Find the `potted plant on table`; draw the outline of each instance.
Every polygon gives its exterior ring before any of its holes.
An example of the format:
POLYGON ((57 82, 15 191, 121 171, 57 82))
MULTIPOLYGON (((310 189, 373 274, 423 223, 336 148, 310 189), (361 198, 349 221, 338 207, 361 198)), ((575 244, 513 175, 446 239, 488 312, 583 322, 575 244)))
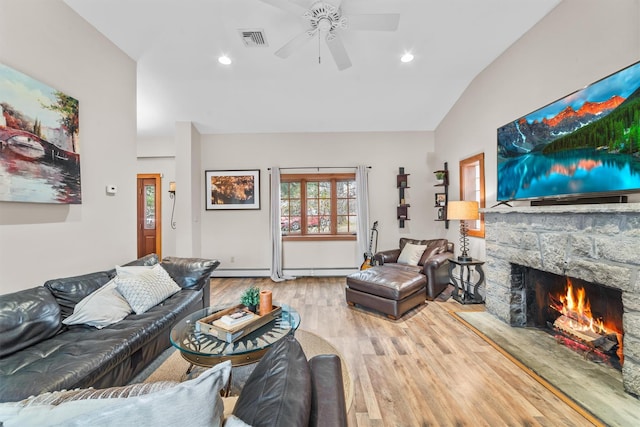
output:
POLYGON ((251 312, 255 313, 258 304, 260 299, 260 288, 256 286, 251 286, 243 292, 240 300, 242 304, 248 308, 251 312))

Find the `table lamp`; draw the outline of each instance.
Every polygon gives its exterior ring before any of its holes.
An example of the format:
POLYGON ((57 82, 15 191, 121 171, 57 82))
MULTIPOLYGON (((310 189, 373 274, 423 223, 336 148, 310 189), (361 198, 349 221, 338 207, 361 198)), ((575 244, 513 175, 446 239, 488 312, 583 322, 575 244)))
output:
POLYGON ((461 253, 458 257, 458 261, 472 261, 472 257, 469 256, 468 251, 469 240, 468 239, 468 229, 467 220, 475 220, 479 219, 479 205, 477 201, 450 201, 447 206, 447 220, 460 220, 460 235, 461 253))

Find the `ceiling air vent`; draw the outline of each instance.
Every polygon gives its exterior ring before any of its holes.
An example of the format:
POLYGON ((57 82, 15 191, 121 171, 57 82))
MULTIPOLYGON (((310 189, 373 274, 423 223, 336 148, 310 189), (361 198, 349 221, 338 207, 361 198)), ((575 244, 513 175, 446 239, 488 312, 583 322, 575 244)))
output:
POLYGON ((264 47, 268 46, 265 35, 263 30, 259 29, 252 29, 250 30, 239 30, 244 44, 247 47, 264 47))

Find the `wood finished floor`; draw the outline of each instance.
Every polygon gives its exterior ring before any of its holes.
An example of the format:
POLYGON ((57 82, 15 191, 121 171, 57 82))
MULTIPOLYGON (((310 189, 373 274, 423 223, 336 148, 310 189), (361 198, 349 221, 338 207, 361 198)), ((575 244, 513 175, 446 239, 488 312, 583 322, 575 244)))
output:
POLYGON ((431 302, 407 313, 402 319, 394 321, 370 310, 349 307, 345 302, 344 289, 346 281, 344 277, 301 278, 276 284, 267 278, 216 278, 211 280, 211 305, 237 303, 243 290, 252 284, 272 291, 274 302, 289 304, 299 312, 302 320, 300 328, 320 335, 341 351, 350 370, 355 389, 353 403, 348 412, 349 425, 353 427, 478 426, 588 426, 592 424, 469 329, 450 315, 450 311, 479 310, 484 306, 464 306, 454 302, 431 302))

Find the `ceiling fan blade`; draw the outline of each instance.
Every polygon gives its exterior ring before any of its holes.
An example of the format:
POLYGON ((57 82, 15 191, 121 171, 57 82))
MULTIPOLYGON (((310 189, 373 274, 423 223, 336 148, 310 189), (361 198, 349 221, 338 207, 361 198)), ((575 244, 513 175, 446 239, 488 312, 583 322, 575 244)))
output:
POLYGON ((289 0, 290 2, 295 3, 306 10, 308 10, 311 6, 316 0, 289 0))
POLYGON ((291 13, 298 16, 302 16, 306 12, 308 11, 308 7, 304 6, 302 1, 298 1, 292 2, 288 0, 261 0, 261 1, 277 8, 291 13))
POLYGON ((347 15, 348 23, 347 29, 358 30, 389 31, 395 31, 398 27, 400 15, 398 14, 361 14, 357 15, 347 15))
POLYGON ((352 64, 343 43, 341 37, 336 33, 332 33, 334 37, 329 37, 328 33, 326 40, 328 48, 339 70, 341 71, 347 68, 351 67, 352 64))
POLYGON ((284 59, 288 57, 296 50, 300 48, 310 40, 312 39, 316 32, 305 31, 292 39, 278 50, 275 53, 275 55, 284 59))

